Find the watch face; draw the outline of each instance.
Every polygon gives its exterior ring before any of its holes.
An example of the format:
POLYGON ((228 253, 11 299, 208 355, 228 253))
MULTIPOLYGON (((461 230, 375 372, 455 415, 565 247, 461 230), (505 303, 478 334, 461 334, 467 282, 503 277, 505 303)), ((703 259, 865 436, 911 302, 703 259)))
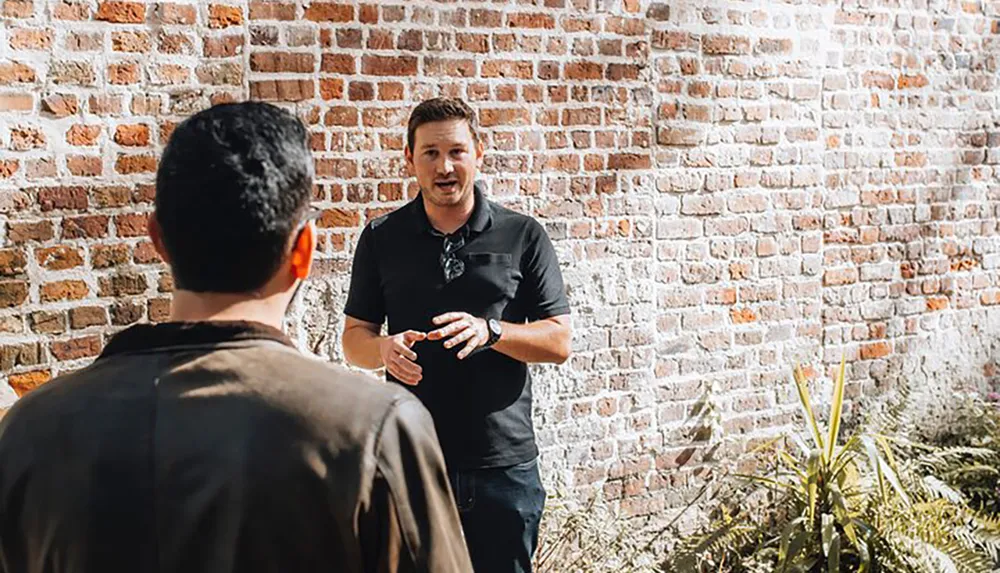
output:
POLYGON ((488 326, 491 332, 495 335, 499 335, 501 332, 501 327, 499 322, 494 319, 490 319, 488 322, 488 326))

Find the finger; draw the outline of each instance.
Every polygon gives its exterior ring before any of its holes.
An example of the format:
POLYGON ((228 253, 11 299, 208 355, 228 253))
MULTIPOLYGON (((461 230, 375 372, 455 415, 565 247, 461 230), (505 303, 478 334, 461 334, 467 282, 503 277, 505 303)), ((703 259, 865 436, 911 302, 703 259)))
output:
POLYGON ((469 328, 470 324, 466 321, 459 322, 454 322, 449 325, 432 332, 427 336, 431 340, 437 340, 445 338, 469 328))
POLYGON ((433 319, 434 324, 446 324, 460 319, 466 316, 466 313, 462 312, 448 312, 435 317, 433 319))
POLYGON ((424 340, 427 336, 425 333, 413 330, 409 330, 403 333, 403 339, 405 343, 411 344, 418 341, 424 340))
POLYGON ((413 375, 398 371, 395 367, 389 367, 388 370, 393 377, 407 385, 417 385, 423 376, 420 375, 413 375))
POLYGON ((398 355, 392 361, 393 366, 402 372, 411 375, 418 375, 422 374, 422 367, 398 355))
POLYGON ((444 345, 445 348, 451 348, 475 336, 476 334, 475 330, 471 328, 466 328, 445 342, 444 345))
POLYGON ((458 354, 457 358, 461 360, 468 356, 472 352, 477 348, 482 345, 484 341, 478 336, 469 340, 469 341, 458 354))
POLYGON ((392 346, 392 351, 402 356, 411 361, 416 360, 417 358, 417 353, 404 344, 396 344, 392 346))

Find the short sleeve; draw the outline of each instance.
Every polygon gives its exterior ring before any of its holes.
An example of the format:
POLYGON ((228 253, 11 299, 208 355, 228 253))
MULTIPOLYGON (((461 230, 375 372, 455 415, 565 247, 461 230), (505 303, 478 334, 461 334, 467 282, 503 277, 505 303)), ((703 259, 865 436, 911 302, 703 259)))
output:
POLYGON ((354 318, 370 323, 381 325, 385 317, 385 307, 381 284, 377 255, 374 243, 374 230, 372 225, 367 225, 362 232, 354 254, 348 298, 345 307, 345 314, 354 318))
POLYGON ((570 308, 566 294, 564 282, 555 250, 545 230, 537 222, 533 221, 528 230, 528 240, 522 260, 522 273, 525 281, 526 311, 529 321, 533 321, 560 315, 569 314, 570 308))

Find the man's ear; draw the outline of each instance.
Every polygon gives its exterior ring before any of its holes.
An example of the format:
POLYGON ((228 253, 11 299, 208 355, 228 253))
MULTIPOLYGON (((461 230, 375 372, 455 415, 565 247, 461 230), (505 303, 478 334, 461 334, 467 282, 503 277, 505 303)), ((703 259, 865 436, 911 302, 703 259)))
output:
POLYGON ((163 241, 162 230, 158 222, 155 212, 149 216, 147 223, 147 232, 150 238, 156 252, 165 263, 170 264, 170 259, 163 241))
POLYGON ((413 153, 408 144, 404 149, 404 155, 406 164, 409 170, 409 176, 414 177, 416 173, 413 160, 413 153))
POLYGON ((307 278, 310 274, 315 252, 317 247, 317 237, 315 227, 312 223, 305 225, 299 234, 292 248, 290 260, 290 267, 294 279, 303 280, 307 278))
POLYGON ((485 154, 485 149, 482 141, 477 139, 475 146, 476 155, 477 167, 481 168, 482 166, 485 154))

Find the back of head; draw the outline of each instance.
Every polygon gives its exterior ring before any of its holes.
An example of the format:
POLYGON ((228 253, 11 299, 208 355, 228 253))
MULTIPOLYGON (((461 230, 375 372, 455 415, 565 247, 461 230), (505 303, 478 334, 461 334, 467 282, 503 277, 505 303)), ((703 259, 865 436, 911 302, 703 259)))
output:
POLYGON ((192 116, 176 127, 163 153, 156 178, 156 217, 177 288, 196 292, 250 293, 264 286, 283 263, 291 233, 310 199, 314 168, 305 127, 295 116, 273 105, 256 102, 217 105, 192 116))

